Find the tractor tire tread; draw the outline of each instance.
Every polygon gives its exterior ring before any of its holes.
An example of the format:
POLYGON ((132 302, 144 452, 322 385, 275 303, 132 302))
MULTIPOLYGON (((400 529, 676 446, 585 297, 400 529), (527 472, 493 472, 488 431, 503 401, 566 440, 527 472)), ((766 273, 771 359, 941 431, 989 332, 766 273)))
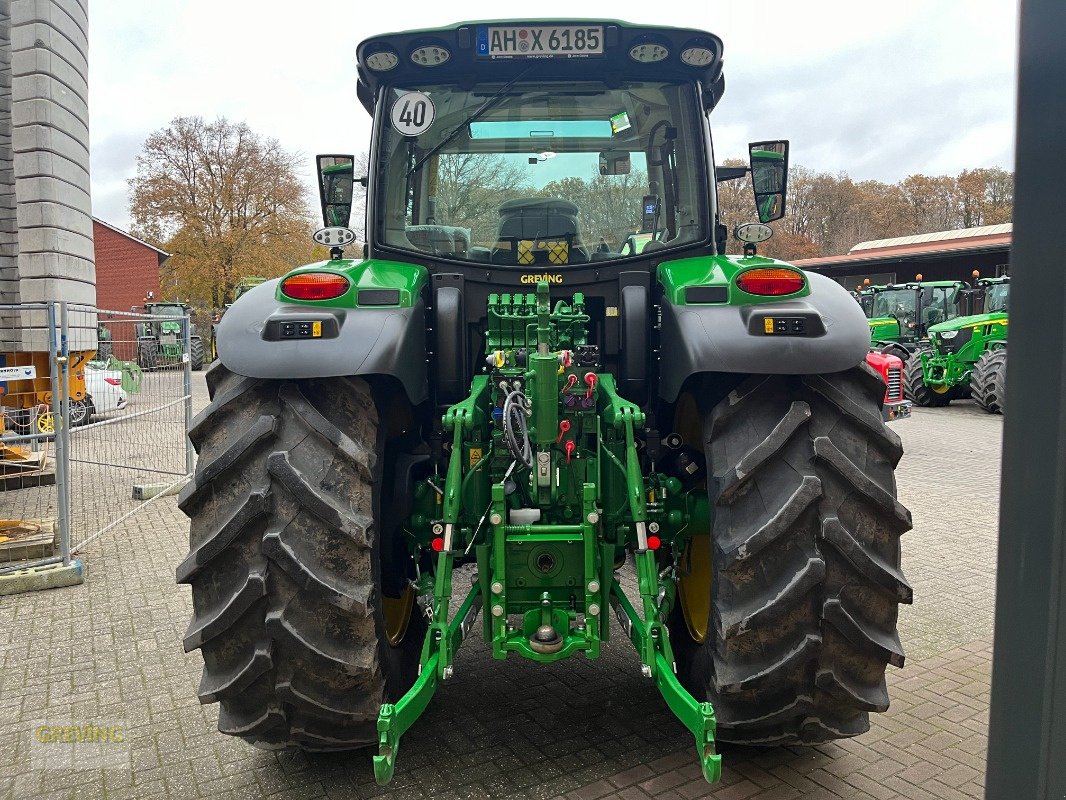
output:
POLYGON ((1005 389, 1007 358, 1007 351, 1005 347, 985 351, 976 362, 972 372, 971 381, 972 396, 979 406, 990 413, 1003 413, 1005 405, 1005 389))
POLYGON ((244 378, 215 363, 206 374, 212 401, 197 419, 190 436, 201 456, 194 477, 178 501, 191 520, 190 553, 177 570, 178 581, 192 585, 193 619, 184 637, 186 650, 199 648, 205 662, 199 700, 220 703, 219 729, 265 749, 334 750, 376 744, 376 717, 393 674, 383 653, 380 613, 376 611, 373 486, 378 440, 377 417, 370 388, 360 379, 269 381, 244 378))
POLYGON ((705 641, 676 648, 680 679, 699 699, 711 702, 717 711, 719 740, 753 744, 813 744, 861 733, 869 728, 868 713, 886 709, 885 667, 904 663, 896 627, 899 602, 910 602, 913 594, 900 569, 900 535, 911 527, 911 515, 896 499, 894 469, 902 454, 899 438, 880 421, 883 379, 862 365, 840 374, 812 376, 753 376, 715 405, 702 408, 713 517, 712 532, 711 628, 705 641))

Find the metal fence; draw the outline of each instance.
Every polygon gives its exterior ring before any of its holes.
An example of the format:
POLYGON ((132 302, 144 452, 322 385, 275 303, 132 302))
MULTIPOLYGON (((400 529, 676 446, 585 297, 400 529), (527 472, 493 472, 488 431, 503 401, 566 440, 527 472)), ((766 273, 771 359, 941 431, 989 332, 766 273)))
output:
POLYGON ((187 316, 146 315, 70 306, 67 325, 77 327, 91 317, 97 320, 100 343, 96 358, 86 364, 85 377, 92 401, 82 417, 72 411, 69 441, 72 553, 77 553, 100 536, 119 525, 148 502, 175 493, 193 470, 194 454, 186 435, 191 419, 191 395, 190 322, 187 316))
POLYGON ((0 574, 25 566, 38 566, 70 560, 70 550, 65 441, 60 434, 63 400, 62 384, 60 378, 62 363, 55 355, 61 352, 60 309, 54 304, 23 304, 19 305, 0 305, 0 574))
POLYGON ((5 445, 0 503, 0 574, 50 563, 67 562, 99 537, 116 528, 148 503, 177 492, 191 474, 195 456, 186 434, 191 421, 192 329, 188 317, 99 310, 90 306, 58 303, 0 307, 0 358, 11 361, 10 370, 25 369, 22 363, 36 362, 36 375, 49 371, 47 378, 22 378, 0 386, 5 422, 0 441, 5 445), (38 320, 45 325, 30 343, 27 332, 38 320), (36 549, 16 546, 4 536, 33 542, 36 549), (36 473, 32 459, 48 462, 36 473), (31 353, 27 345, 46 345, 31 353))

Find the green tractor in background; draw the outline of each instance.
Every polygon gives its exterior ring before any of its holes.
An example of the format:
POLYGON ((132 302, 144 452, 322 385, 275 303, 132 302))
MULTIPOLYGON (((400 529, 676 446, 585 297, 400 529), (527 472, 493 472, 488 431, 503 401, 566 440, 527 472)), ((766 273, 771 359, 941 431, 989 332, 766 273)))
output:
POLYGON ((869 319, 871 349, 894 354, 906 362, 927 340, 931 326, 957 318, 961 312, 961 304, 969 287, 964 281, 923 281, 920 273, 913 282, 866 287, 858 299, 869 319))
POLYGON ((176 302, 149 302, 144 305, 143 314, 172 318, 168 319, 145 320, 137 324, 137 364, 143 370, 150 370, 181 365, 184 348, 184 325, 189 324, 189 358, 192 371, 203 370, 205 358, 205 348, 196 326, 189 321, 191 310, 187 304, 176 302))
POLYGON ((929 347, 906 365, 905 386, 908 397, 921 406, 946 406, 951 400, 970 395, 983 408, 991 413, 1001 413, 1004 409, 1009 290, 1010 278, 1005 277, 977 279, 975 289, 966 294, 971 304, 966 315, 934 325, 929 330, 929 347))
MULTIPOLYGON (((864 284, 857 285, 855 290, 850 292, 851 295, 860 306, 868 319, 872 316, 874 293, 879 290, 883 290, 885 286, 871 285, 867 278, 864 284)), ((873 335, 873 331, 871 329, 871 339, 873 335)))
POLYGON ((214 362, 217 358, 217 329, 223 313, 244 294, 256 286, 264 282, 266 278, 258 276, 245 276, 240 279, 233 291, 233 301, 225 304, 221 312, 216 309, 212 315, 210 330, 210 340, 206 349, 208 362, 214 362))
MULTIPOLYGON (((190 518, 190 553, 177 569, 178 582, 191 584, 193 613, 183 646, 203 653, 202 703, 220 703, 218 729, 266 749, 338 750, 374 746, 377 781, 391 779, 403 736, 454 674, 458 647, 478 633, 496 659, 523 658, 541 666, 577 655, 596 660, 611 636, 632 642, 645 675, 693 738, 702 774, 712 783, 722 775, 717 740, 765 745, 817 743, 866 732, 870 713, 888 709, 885 667, 905 662, 895 620, 913 593, 900 569, 900 536, 912 526, 909 512, 897 501, 894 471, 903 447, 880 417, 886 383, 864 363, 870 332, 862 311, 839 283, 756 253, 785 206, 788 142, 752 142, 749 168, 717 168, 711 157, 710 113, 723 94, 722 42, 705 31, 611 21, 480 22, 374 37, 359 44, 357 98, 374 119, 370 176, 357 182, 351 155, 318 157, 324 228, 313 237, 331 256, 254 287, 229 307, 218 326, 218 361, 206 375, 211 400, 188 433, 200 457, 179 505, 190 518), (751 172, 759 221, 735 229, 746 253, 725 255, 729 232, 719 221, 716 184, 751 172), (366 256, 345 257, 356 235, 347 227, 355 182, 367 187, 366 256), (639 247, 629 238, 634 229, 652 233, 639 247)), ((533 681, 514 690, 541 704, 551 685, 533 681)))

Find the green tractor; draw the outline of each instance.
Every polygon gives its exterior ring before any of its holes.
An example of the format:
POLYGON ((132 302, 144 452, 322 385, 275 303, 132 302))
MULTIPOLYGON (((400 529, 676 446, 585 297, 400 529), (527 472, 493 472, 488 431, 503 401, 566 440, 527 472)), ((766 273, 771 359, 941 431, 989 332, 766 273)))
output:
MULTIPOLYGON (((867 281, 866 285, 858 285, 855 291, 850 292, 851 295, 861 307, 868 319, 872 316, 875 291, 883 290, 885 286, 872 286, 867 281)), ((873 337, 873 330, 871 327, 871 340, 873 337)))
MULTIPOLYGON (((865 364, 870 332, 860 308, 839 283, 756 253, 785 209, 788 142, 754 142, 748 168, 717 168, 711 159, 709 114, 723 94, 722 41, 705 31, 588 21, 478 23, 374 37, 358 45, 358 98, 374 121, 373 160, 367 186, 366 258, 348 259, 350 193, 329 191, 342 163, 354 180, 351 156, 318 157, 325 227, 313 237, 331 256, 253 288, 235 302, 218 324, 218 361, 206 375, 211 401, 189 432, 200 459, 179 504, 191 520, 190 552, 176 572, 192 589, 193 615, 183 646, 203 653, 202 703, 220 703, 219 730, 268 749, 340 750, 375 745, 374 774, 382 784, 393 776, 402 737, 458 668, 455 651, 478 632, 496 659, 523 658, 542 665, 577 656, 595 660, 612 636, 631 641, 643 672, 694 739, 696 758, 708 782, 722 774, 716 743, 811 744, 861 734, 888 704, 885 667, 905 662, 895 620, 913 593, 900 569, 900 536, 912 526, 909 512, 897 501, 894 470, 903 448, 880 418, 886 384, 865 364), (728 232, 718 220, 715 184, 751 171, 759 221, 736 228, 746 254, 725 256, 728 232), (634 229, 653 232, 640 248, 625 245, 634 229)), ((534 681, 529 696, 552 691, 534 681)))
POLYGON ((1002 413, 1004 407, 1009 289, 1009 277, 977 279, 975 289, 968 293, 972 303, 968 314, 932 326, 929 330, 929 346, 907 364, 905 374, 905 387, 908 396, 918 405, 938 407, 946 405, 953 399, 970 396, 983 408, 992 413, 1002 413))
POLYGON ((205 357, 204 344, 194 325, 187 321, 191 312, 189 305, 177 302, 149 302, 144 305, 143 313, 166 319, 145 320, 137 324, 137 365, 144 370, 181 365, 184 349, 184 325, 189 323, 189 357, 192 370, 198 371, 203 369, 205 357))
POLYGON ((960 315, 964 298, 970 286, 962 281, 923 281, 920 273, 913 282, 867 287, 861 294, 860 302, 869 318, 871 348, 896 355, 906 362, 914 352, 921 349, 932 325, 955 319, 960 315))
POLYGON ((234 302, 245 293, 262 283, 267 279, 259 276, 244 276, 234 288, 233 297, 234 302))

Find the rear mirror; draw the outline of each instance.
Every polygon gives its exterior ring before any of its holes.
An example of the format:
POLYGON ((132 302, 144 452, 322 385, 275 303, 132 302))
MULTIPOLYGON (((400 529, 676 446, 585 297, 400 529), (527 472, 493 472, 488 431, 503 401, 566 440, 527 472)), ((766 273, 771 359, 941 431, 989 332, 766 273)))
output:
POLYGON ((621 150, 600 151, 599 158, 599 175, 626 175, 630 174, 631 167, 630 152, 621 150))
POLYGON ((753 186, 759 221, 765 223, 782 218, 785 212, 785 202, 787 183, 788 151, 788 141, 779 140, 753 143, 749 144, 749 151, 753 186))
POLYGON ((320 198, 325 227, 347 227, 350 220, 354 187, 354 157, 350 155, 320 155, 316 158, 319 177, 320 198))

